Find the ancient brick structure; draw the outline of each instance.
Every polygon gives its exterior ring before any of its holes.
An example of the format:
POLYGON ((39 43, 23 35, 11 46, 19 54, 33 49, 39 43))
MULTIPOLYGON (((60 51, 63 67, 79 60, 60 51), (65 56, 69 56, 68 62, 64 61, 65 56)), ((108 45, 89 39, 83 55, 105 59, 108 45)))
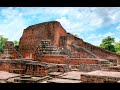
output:
POLYGON ((118 72, 113 72, 109 71, 111 72, 105 71, 98 71, 100 70, 96 71, 90 72, 86 74, 81 74, 81 76, 80 80, 84 82, 82 83, 117 83, 120 79, 120 73, 118 72))
POLYGON ((1 58, 6 59, 15 59, 22 58, 22 55, 15 49, 14 44, 12 41, 6 41, 5 44, 4 49, 4 53, 1 57, 1 58))
POLYGON ((41 55, 44 54, 59 54, 60 53, 59 48, 55 47, 56 46, 51 45, 51 40, 41 40, 40 43, 40 48, 39 52, 41 55))
POLYGON ((59 64, 63 64, 67 63, 66 60, 67 62, 66 58, 66 55, 42 55, 41 60, 43 62, 55 63, 59 64))
POLYGON ((25 62, 20 60, 0 60, 0 71, 8 71, 8 72, 12 69, 25 69, 25 62))
POLYGON ((111 71, 120 72, 120 66, 119 65, 117 66, 110 66, 108 69, 108 71, 111 71))
MULTIPOLYGON (((40 42, 45 40, 49 40, 50 44, 48 47, 47 51, 44 53, 50 53, 48 49, 55 48, 55 47, 60 49, 61 50, 60 53, 62 55, 68 55, 68 57, 73 58, 93 58, 102 59, 106 59, 110 60, 111 63, 115 63, 120 64, 120 55, 115 53, 110 52, 106 50, 102 49, 88 43, 83 41, 82 39, 78 38, 71 34, 66 32, 65 30, 58 21, 53 21, 49 22, 46 22, 38 24, 31 26, 30 26, 23 31, 23 34, 21 38, 20 39, 19 51, 23 56, 25 58, 29 58, 41 60, 41 58, 38 52, 39 51, 44 52, 44 50, 40 50, 40 48, 38 49, 40 42)), ((61 60, 59 63, 64 63, 67 61, 61 60)), ((48 62, 55 62, 53 58, 53 61, 49 60, 48 62)), ((77 61, 75 60, 70 61, 73 63, 77 61)), ((58 60, 57 59, 56 62, 57 64, 58 62, 58 60)))
MULTIPOLYGON (((18 47, 14 47, 14 46, 13 42, 9 41, 5 42, 4 53, 0 55, 0 70, 11 72, 19 74, 24 74, 38 76, 45 76, 49 74, 47 73, 54 72, 66 72, 71 70, 76 69, 79 71, 85 71, 90 72, 88 71, 102 70, 106 69, 116 71, 119 69, 118 67, 113 69, 113 68, 109 66, 115 66, 120 64, 120 55, 106 50, 102 49, 83 41, 82 39, 78 38, 71 34, 66 32, 59 22, 55 21, 50 21, 52 22, 46 22, 31 26, 30 26, 23 31, 23 34, 21 38, 20 37, 20 42, 18 47)), ((83 76, 82 79, 86 78, 87 77, 83 76)))
POLYGON ((120 55, 106 50, 96 47, 86 42, 84 43, 84 47, 92 52, 98 56, 99 58, 104 59, 108 59, 109 60, 110 59, 117 60, 117 63, 120 64, 120 55))
POLYGON ((29 60, 24 60, 18 59, 19 60, 10 59, 6 60, 8 59, 3 60, 5 59, 1 60, 0 61, 0 71, 5 71, 13 73, 22 74, 30 75, 39 76, 45 76, 49 74, 47 73, 54 72, 65 72, 69 71, 68 65, 64 64, 63 65, 61 64, 55 64, 45 63, 43 62, 41 63, 37 61, 29 60))
MULTIPOLYGON (((22 53, 24 57, 29 57, 29 55, 35 55, 34 54, 34 52, 36 48, 39 44, 40 40, 49 39, 51 40, 53 45, 57 46, 57 47, 61 45, 59 45, 60 37, 60 36, 64 36, 66 33, 66 32, 62 27, 60 23, 56 21, 51 21, 53 22, 49 22, 41 23, 36 25, 30 26, 24 30, 22 37, 20 38, 20 42, 19 49, 20 53, 22 53)), ((31 56, 32 59, 33 56, 31 56)))

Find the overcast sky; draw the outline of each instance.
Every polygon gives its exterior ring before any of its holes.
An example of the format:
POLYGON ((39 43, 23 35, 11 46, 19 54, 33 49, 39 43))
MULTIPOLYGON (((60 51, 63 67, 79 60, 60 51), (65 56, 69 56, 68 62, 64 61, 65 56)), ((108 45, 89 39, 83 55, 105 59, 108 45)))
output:
POLYGON ((102 39, 108 36, 111 36, 115 38, 116 42, 120 41, 120 7, 0 7, 0 35, 2 35, 10 40, 19 40, 19 39, 21 36, 24 29, 31 25, 37 24, 42 22, 51 21, 59 21, 67 32, 69 32, 73 34, 76 34, 86 42, 88 42, 94 45, 98 45, 100 44, 102 39))

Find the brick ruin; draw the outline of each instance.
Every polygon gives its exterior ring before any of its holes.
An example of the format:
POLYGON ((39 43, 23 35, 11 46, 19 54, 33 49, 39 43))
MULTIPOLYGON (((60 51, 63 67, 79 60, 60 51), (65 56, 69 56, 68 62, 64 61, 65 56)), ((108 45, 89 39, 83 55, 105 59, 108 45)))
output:
MULTIPOLYGON (((82 39, 78 38, 71 34, 67 32, 66 31, 61 25, 59 22, 55 21, 50 21, 52 22, 46 22, 31 26, 30 26, 23 31, 23 34, 21 38, 20 37, 19 51, 23 56, 24 58, 28 58, 35 59, 33 58, 38 58, 41 56, 36 57, 37 51, 41 50, 40 49, 40 43, 42 40, 44 44, 43 45, 43 49, 45 47, 45 49, 50 49, 55 51, 55 49, 57 49, 56 52, 57 52, 61 55, 66 55, 71 58, 90 58, 95 58, 109 60, 111 62, 115 62, 119 64, 120 64, 120 55, 103 49, 97 47, 88 43, 83 41, 82 39), (44 43, 45 44, 46 44, 48 43, 48 45, 45 46, 44 43), (38 48, 39 50, 37 50, 38 48)), ((50 53, 51 53, 50 50, 46 51, 45 54, 50 53)), ((61 62, 62 64, 62 59, 61 62)), ((75 59, 74 61, 76 61, 75 59)), ((64 61, 63 63, 65 63, 64 61)))
POLYGON ((90 72, 86 74, 81 74, 81 76, 80 80, 84 82, 81 83, 120 83, 117 81, 120 81, 120 73, 118 72, 114 72, 108 71, 110 72, 106 71, 101 71, 97 70, 97 71, 90 72))
POLYGON ((18 48, 14 47, 14 46, 13 42, 9 41, 5 42, 4 53, 0 55, 0 70, 16 73, 21 74, 33 75, 38 76, 44 76, 51 72, 65 72, 70 71, 74 69, 76 69, 79 71, 84 71, 86 72, 98 70, 102 70, 106 69, 109 70, 118 71, 118 69, 113 69, 112 66, 118 66, 120 63, 120 55, 106 50, 102 49, 91 44, 83 41, 81 38, 78 38, 71 34, 67 32, 66 31, 61 25, 58 21, 52 21, 50 22, 46 22, 30 26, 26 28, 23 32, 23 34, 20 40, 18 48))
POLYGON ((8 42, 5 42, 4 50, 4 54, 1 55, 1 58, 4 59, 15 59, 22 58, 22 55, 18 52, 14 46, 14 43, 10 41, 6 41, 8 42))

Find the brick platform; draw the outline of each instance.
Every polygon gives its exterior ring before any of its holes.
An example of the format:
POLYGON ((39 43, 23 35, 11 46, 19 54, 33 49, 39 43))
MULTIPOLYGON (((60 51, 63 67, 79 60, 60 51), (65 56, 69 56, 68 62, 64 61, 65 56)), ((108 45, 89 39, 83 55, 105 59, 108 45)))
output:
POLYGON ((81 76, 80 80, 84 82, 85 83, 118 83, 116 82, 120 80, 120 72, 104 71, 98 71, 100 70, 96 71, 95 71, 84 74, 81 74, 81 76))

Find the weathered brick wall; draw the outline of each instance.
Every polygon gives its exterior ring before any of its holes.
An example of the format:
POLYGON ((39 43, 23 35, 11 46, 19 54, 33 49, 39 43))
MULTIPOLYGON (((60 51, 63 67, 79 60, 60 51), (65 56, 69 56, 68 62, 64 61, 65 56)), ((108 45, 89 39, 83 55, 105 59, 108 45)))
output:
POLYGON ((49 39, 51 40, 53 45, 58 46, 60 46, 59 40, 60 42, 60 36, 62 36, 66 35, 66 32, 59 22, 55 21, 52 22, 48 22, 42 23, 35 25, 29 27, 25 29, 21 38, 20 39, 19 49, 20 53, 24 54, 27 53, 34 53, 34 51, 38 45, 40 41, 40 40, 49 39))
POLYGON ((82 64, 99 64, 98 60, 91 59, 83 58, 85 59, 79 58, 69 58, 69 64, 77 65, 82 64))
POLYGON ((84 42, 81 38, 77 38, 77 37, 69 33, 67 33, 66 38, 67 36, 66 40, 65 44, 66 42, 66 46, 69 50, 74 51, 76 51, 76 49, 72 47, 72 44, 75 43, 81 46, 82 47, 84 42))
POLYGON ((83 58, 94 58, 92 55, 81 49, 80 50, 79 52, 75 52, 71 53, 71 56, 70 57, 83 58))
POLYGON ((7 62, 0 62, 0 70, 3 71, 10 71, 12 69, 23 69, 25 67, 20 64, 11 63, 7 62))
POLYGON ((86 58, 69 58, 65 55, 42 55, 40 60, 42 61, 40 62, 56 63, 61 64, 71 64, 75 65, 84 64, 99 64, 99 61, 96 59, 88 58, 90 59, 86 58))
MULTIPOLYGON (((14 47, 14 43, 11 41, 6 41, 5 43, 3 57, 1 58, 6 58, 7 54, 6 56, 7 53, 10 55, 9 58, 15 59, 22 58, 22 56, 16 49, 16 47, 14 47)), ((8 58, 9 57, 7 57, 7 58, 8 58)))
POLYGON ((35 75, 47 75, 48 72, 46 68, 45 70, 44 67, 36 67, 32 65, 28 65, 20 63, 16 63, 6 62, 2 61, 4 62, 0 62, 0 71, 6 71, 11 72, 17 70, 18 69, 18 71, 15 71, 20 73, 19 74, 22 72, 23 75, 23 71, 21 71, 20 72, 19 69, 22 70, 23 69, 24 70, 24 74, 35 75), (13 71, 11 71, 11 70, 12 70, 13 71))
POLYGON ((79 67, 79 71, 83 71, 88 72, 97 70, 101 70, 102 68, 102 66, 97 64, 80 64, 79 67))
POLYGON ((26 65, 26 70, 25 74, 30 75, 43 76, 47 75, 48 74, 48 70, 43 67, 36 66, 30 65, 26 65))
POLYGON ((16 49, 11 49, 12 54, 11 54, 13 59, 23 58, 17 53, 20 53, 14 50, 16 49))
MULTIPOLYGON (((30 26, 23 31, 23 34, 21 38, 20 37, 19 52, 26 58, 34 58, 34 55, 36 48, 39 44, 40 40, 50 39, 52 43, 52 45, 59 47, 65 46, 70 51, 74 51, 72 52, 76 51, 80 53, 78 54, 73 54, 74 57, 87 58, 93 58, 94 55, 92 55, 84 50, 73 47, 72 44, 75 42, 78 46, 83 47, 87 49, 93 53, 97 56, 98 56, 102 59, 108 59, 110 55, 111 56, 116 59, 117 59, 119 65, 120 63, 120 55, 110 52, 107 51, 99 48, 88 43, 83 41, 82 39, 78 38, 71 34, 66 32, 64 28, 62 27, 60 23, 56 21, 51 21, 53 22, 46 22, 35 25, 30 26)), ((56 59, 57 61, 50 59, 49 62, 55 62, 59 63, 63 63, 66 61, 62 60, 61 61, 61 62, 60 61, 60 59, 56 59)), ((46 59, 45 59, 46 61, 48 60, 46 59)), ((78 61, 73 61, 76 62, 78 61)))
POLYGON ((3 71, 8 71, 8 72, 15 69, 21 69, 25 70, 26 68, 26 63, 28 63, 21 60, 0 60, 0 70, 3 71))
POLYGON ((12 73, 21 74, 25 74, 26 71, 23 69, 12 69, 8 72, 12 73))
POLYGON ((27 62, 29 63, 25 62, 26 63, 22 62, 18 62, 18 60, 13 60, 15 61, 9 60, 11 61, 7 60, 8 61, 4 60, 1 60, 0 63, 0 69, 1 71, 5 71, 21 74, 34 75, 39 76, 43 76, 48 75, 49 72, 55 72, 59 71, 60 72, 64 72, 68 71, 68 65, 64 65, 58 64, 59 65, 54 64, 51 66, 50 64, 50 66, 46 64, 47 65, 43 65, 39 63, 39 62, 35 64, 36 63, 27 62))
POLYGON ((102 59, 109 59, 109 57, 113 57, 112 58, 117 60, 119 65, 120 63, 120 55, 117 54, 103 49, 96 47, 86 42, 83 44, 85 45, 83 46, 89 50, 94 53, 102 59))
POLYGON ((9 63, 1 63, 0 61, 0 71, 9 71, 11 67, 12 69, 13 66, 9 63))
POLYGON ((22 54, 24 58, 29 59, 33 59, 34 58, 34 54, 32 53, 26 53, 22 54))
POLYGON ((82 64, 78 65, 70 65, 71 71, 73 69, 74 70, 75 69, 79 71, 86 72, 94 71, 97 70, 101 70, 102 68, 102 66, 97 64, 82 64))
POLYGON ((69 65, 65 64, 63 65, 56 65, 57 67, 57 72, 66 72, 70 71, 69 65))
POLYGON ((67 72, 68 70, 68 65, 54 65, 49 67, 48 68, 46 64, 46 66, 37 65, 27 64, 26 66, 26 70, 25 74, 32 75, 41 76, 45 76, 49 74, 47 73, 54 72, 67 72))
MULTIPOLYGON (((66 46, 65 44, 66 48, 72 51, 74 51, 74 50, 71 46, 71 45, 75 40, 75 38, 72 34, 68 33, 67 32, 66 44, 66 46)), ((64 43, 63 42, 63 44, 64 44, 64 43)))
POLYGON ((91 75, 93 76, 89 75, 81 74, 80 78, 81 76, 80 80, 84 83, 118 83, 116 82, 120 80, 120 78, 112 77, 103 76, 99 76, 91 75))
POLYGON ((118 66, 112 66, 108 68, 108 71, 111 71, 120 72, 120 67, 118 66))
POLYGON ((66 63, 66 56, 62 55, 44 55, 41 57, 41 61, 44 62, 53 63, 62 64, 66 63))
POLYGON ((69 69, 74 70, 82 71, 85 72, 89 72, 99 70, 108 70, 110 66, 106 64, 102 65, 104 64, 80 64, 78 65, 69 65, 69 69))

